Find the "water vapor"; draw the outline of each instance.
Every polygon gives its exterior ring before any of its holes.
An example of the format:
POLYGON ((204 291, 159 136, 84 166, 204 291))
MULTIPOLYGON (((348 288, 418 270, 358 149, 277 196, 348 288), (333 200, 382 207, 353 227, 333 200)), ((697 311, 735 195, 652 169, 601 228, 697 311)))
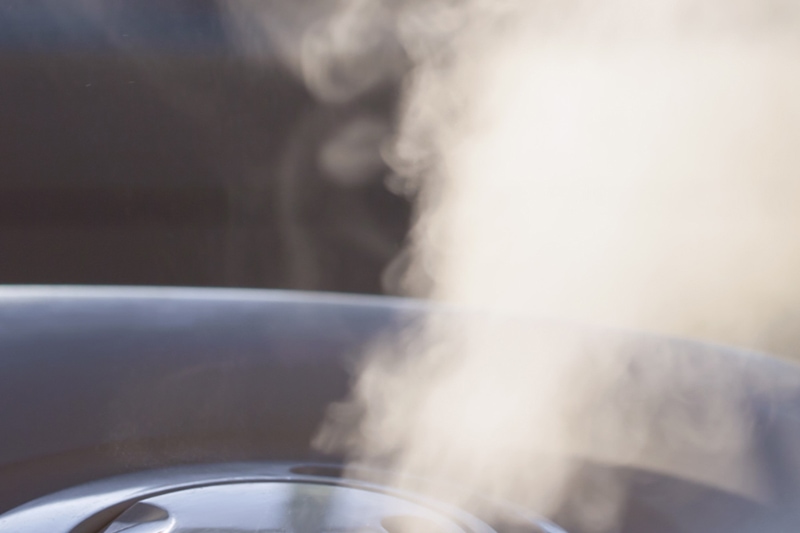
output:
MULTIPOLYGON (((352 68, 351 90, 393 77, 408 66, 399 129, 383 156, 416 194, 416 217, 403 285, 406 293, 478 311, 460 323, 433 318, 371 348, 348 401, 333 408, 317 442, 325 450, 345 450, 354 463, 387 465, 398 475, 388 481, 420 490, 415 474, 452 483, 436 494, 468 507, 487 497, 505 498, 550 512, 563 505, 565 495, 578 493, 582 530, 612 530, 623 504, 625 488, 619 480, 604 479, 589 487, 575 485, 576 463, 586 460, 658 471, 759 499, 767 492, 749 455, 751 421, 732 362, 702 357, 678 343, 652 340, 624 341, 602 331, 630 330, 718 342, 790 356, 800 353, 793 331, 800 306, 800 150, 799 5, 795 2, 752 0, 694 2, 686 0, 530 1, 441 1, 341 2, 327 29, 330 44, 343 23, 382 28, 394 44, 377 46, 380 67, 365 75, 352 68)), ((330 84, 315 54, 302 56, 306 81, 334 100, 350 93, 330 84)))

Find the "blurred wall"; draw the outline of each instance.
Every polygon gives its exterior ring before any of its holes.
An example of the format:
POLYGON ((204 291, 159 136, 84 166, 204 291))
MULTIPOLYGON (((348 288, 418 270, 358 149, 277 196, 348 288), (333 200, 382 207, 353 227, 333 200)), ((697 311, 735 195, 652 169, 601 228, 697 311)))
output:
POLYGON ((371 293, 383 292, 382 274, 405 240, 410 210, 408 199, 389 191, 384 180, 388 173, 379 155, 381 141, 388 135, 396 101, 396 87, 382 83, 345 102, 324 102, 311 92, 277 51, 262 43, 257 58, 245 51, 231 30, 227 9, 208 1, 23 1, 0 4, 0 283, 53 283, 269 287, 371 293))

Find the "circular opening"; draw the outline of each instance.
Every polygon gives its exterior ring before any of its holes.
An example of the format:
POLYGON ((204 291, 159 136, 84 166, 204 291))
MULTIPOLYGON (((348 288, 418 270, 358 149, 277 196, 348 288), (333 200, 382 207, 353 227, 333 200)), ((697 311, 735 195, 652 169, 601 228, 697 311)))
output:
POLYGON ((394 516, 383 518, 381 522, 382 527, 389 533, 452 533, 457 530, 455 526, 448 528, 441 524, 433 520, 417 516, 409 515, 403 515, 399 516, 394 516))
POLYGON ((121 515, 120 520, 132 523, 147 523, 163 521, 169 519, 169 513, 164 509, 158 506, 144 502, 138 502, 131 507, 121 515))

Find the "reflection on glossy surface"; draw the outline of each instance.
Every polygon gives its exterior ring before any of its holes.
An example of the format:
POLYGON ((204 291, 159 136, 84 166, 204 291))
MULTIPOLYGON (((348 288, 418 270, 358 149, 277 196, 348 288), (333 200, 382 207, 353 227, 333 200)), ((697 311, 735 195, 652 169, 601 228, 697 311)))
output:
POLYGON ((136 504, 125 512, 110 526, 106 529, 106 533, 116 533, 124 531, 128 533, 167 533, 173 530, 176 521, 170 515, 168 511, 161 507, 143 502, 136 504))
POLYGON ((438 533, 488 533, 492 530, 484 524, 477 522, 469 529, 459 524, 452 518, 418 504, 386 494, 348 487, 311 483, 263 482, 259 483, 238 483, 195 488, 153 497, 134 504, 106 529, 105 533, 129 532, 144 533, 257 533, 382 533, 387 523, 397 524, 391 532, 413 533, 404 529, 403 524, 427 524, 426 531, 438 533))

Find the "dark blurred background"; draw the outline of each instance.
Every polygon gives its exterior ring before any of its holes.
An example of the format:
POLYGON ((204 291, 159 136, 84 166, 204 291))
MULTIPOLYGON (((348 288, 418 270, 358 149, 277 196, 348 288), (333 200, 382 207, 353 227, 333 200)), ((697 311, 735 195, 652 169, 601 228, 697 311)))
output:
MULTIPOLYGON (((387 188, 388 172, 378 150, 390 131, 397 101, 397 83, 375 83, 345 101, 327 102, 314 96, 299 77, 264 41, 256 58, 244 51, 226 23, 225 8, 212 1, 84 1, 0 0, 0 283, 41 283, 263 287, 370 293, 385 292, 385 271, 403 245, 410 217, 409 199, 387 188)), ((270 18, 268 2, 261 15, 270 18)))

